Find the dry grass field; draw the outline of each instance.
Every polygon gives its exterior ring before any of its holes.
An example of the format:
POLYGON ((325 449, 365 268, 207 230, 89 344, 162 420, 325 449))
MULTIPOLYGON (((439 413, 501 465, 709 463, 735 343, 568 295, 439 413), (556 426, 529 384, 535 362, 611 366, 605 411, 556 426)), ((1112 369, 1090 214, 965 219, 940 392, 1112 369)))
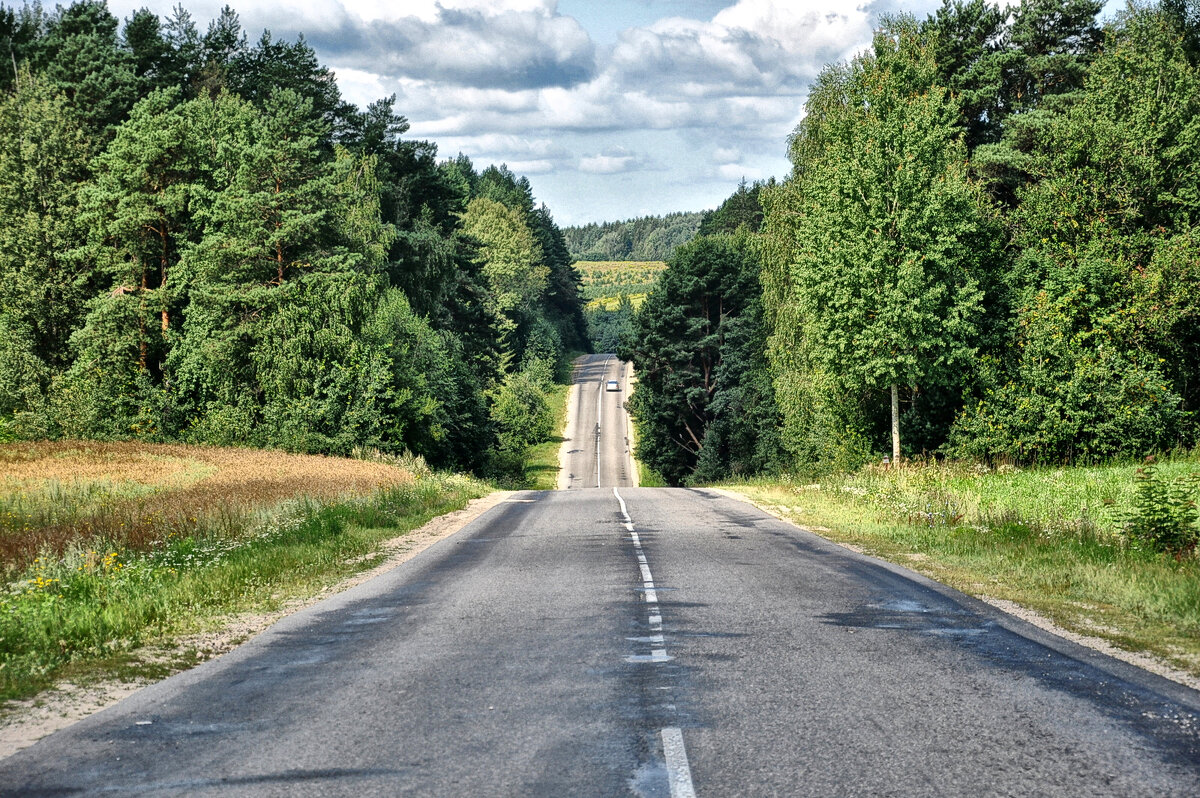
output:
MULTIPOLYGON (((286 454, 274 451, 173 445, 68 441, 0 444, 0 701, 31 696, 60 678, 85 679, 166 668, 159 660, 143 661, 134 653, 151 644, 171 651, 180 636, 218 627, 237 612, 270 610, 289 600, 305 598, 377 563, 385 543, 488 492, 490 487, 464 476, 431 472, 420 459, 376 456, 369 460, 286 454)), ((190 655, 180 652, 169 668, 185 667, 190 655)))
POLYGON ((326 501, 375 491, 414 480, 411 471, 384 463, 258 450, 142 443, 61 441, 0 445, 0 560, 7 574, 23 569, 41 554, 61 555, 71 546, 98 540, 134 550, 144 550, 167 535, 178 535, 198 526, 221 526, 233 517, 301 497, 326 501))

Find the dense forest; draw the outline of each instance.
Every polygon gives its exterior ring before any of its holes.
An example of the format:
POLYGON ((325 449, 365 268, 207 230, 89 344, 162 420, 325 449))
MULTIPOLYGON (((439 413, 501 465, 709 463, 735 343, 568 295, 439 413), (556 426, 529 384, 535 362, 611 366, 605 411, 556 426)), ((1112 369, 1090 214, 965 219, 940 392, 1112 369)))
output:
POLYGON ((1087 463, 1197 446, 1200 427, 1200 8, 1184 0, 1132 6, 1101 27, 1099 0, 1027 0, 1003 10, 984 0, 949 0, 924 21, 905 16, 883 20, 871 47, 848 62, 828 65, 816 80, 790 143, 791 175, 777 184, 740 188, 727 209, 745 208, 737 222, 706 233, 676 252, 657 287, 633 319, 623 350, 636 364, 641 382, 633 401, 640 433, 639 456, 674 484, 766 470, 850 468, 880 457, 936 456, 1022 464, 1087 463))
POLYGON ((465 155, 439 162, 433 143, 404 138, 408 125, 386 97, 361 110, 342 100, 334 78, 303 40, 249 39, 229 6, 202 33, 182 5, 166 20, 142 9, 121 24, 102 2, 85 1, 45 13, 39 5, 0 9, 0 41, 11 68, 0 70, 0 437, 136 439, 266 446, 306 452, 348 453, 359 446, 418 453, 435 465, 503 474, 518 467, 546 386, 569 350, 587 348, 578 282, 563 235, 545 206, 536 206, 530 183, 502 166, 477 170, 465 155))
POLYGON ((682 212, 656 216, 645 216, 624 221, 596 223, 564 228, 563 233, 572 259, 576 261, 663 261, 669 258, 679 246, 688 241, 697 233, 705 217, 705 212, 682 212))
POLYGON ((641 381, 634 398, 642 459, 674 484, 780 469, 848 468, 883 457, 933 456, 1028 464, 1093 462, 1197 446, 1200 432, 1200 11, 1191 0, 1132 6, 1102 26, 1099 0, 1027 0, 1003 10, 984 0, 948 0, 929 18, 885 18, 866 52, 821 71, 788 146, 793 170, 784 180, 742 185, 716 210, 560 229, 527 180, 498 165, 479 169, 465 156, 439 160, 435 144, 404 137, 409 125, 387 97, 362 110, 342 100, 334 78, 303 40, 250 39, 228 6, 202 33, 182 6, 165 20, 143 9, 122 22, 95 0, 44 11, 40 5, 0 6, 0 42, 9 53, 0 75, 0 439, 81 437, 267 446, 307 452, 413 451, 436 465, 501 475, 517 473, 525 448, 544 433, 544 393, 570 351, 589 347, 575 260, 670 261, 642 305, 618 305, 604 337, 635 362, 641 381))

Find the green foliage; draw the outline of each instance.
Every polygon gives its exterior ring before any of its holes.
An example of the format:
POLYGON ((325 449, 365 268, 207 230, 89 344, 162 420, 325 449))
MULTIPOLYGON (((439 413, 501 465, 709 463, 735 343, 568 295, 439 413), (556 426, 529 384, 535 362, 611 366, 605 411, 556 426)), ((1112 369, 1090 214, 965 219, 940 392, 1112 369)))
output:
POLYGON ((20 9, 0 6, 0 52, 8 53, 10 68, 0 67, 0 91, 7 93, 20 83, 20 65, 26 65, 34 53, 40 37, 44 34, 47 21, 45 12, 40 4, 23 4, 20 9))
POLYGON ((589 304, 586 313, 590 341, 594 352, 614 353, 621 349, 633 333, 634 306, 628 294, 622 293, 618 295, 616 307, 611 310, 599 303, 589 304))
POLYGON ((981 144, 998 141, 1009 102, 1004 96, 1004 72, 1017 60, 1005 33, 1006 11, 985 0, 943 0, 943 6, 921 24, 921 33, 929 38, 941 83, 958 96, 967 148, 972 152, 981 144))
POLYGON ((797 455, 844 460, 862 449, 858 439, 873 432, 863 424, 867 406, 891 386, 907 386, 911 395, 923 387, 954 386, 980 343, 986 274, 993 266, 997 228, 985 201, 967 177, 965 149, 957 129, 958 107, 945 89, 939 86, 932 54, 909 20, 898 20, 877 34, 873 51, 822 73, 808 100, 807 116, 791 140, 795 175, 777 190, 764 192, 768 233, 767 298, 777 390, 785 417, 785 439, 797 455))
POLYGON ((661 217, 651 216, 616 222, 590 223, 582 226, 565 228, 563 234, 572 259, 582 261, 666 261, 677 248, 695 236, 704 217, 703 212, 667 214, 661 217))
POLYGON ((549 361, 533 360, 520 371, 507 375, 499 385, 489 392, 491 420, 497 437, 497 446, 492 455, 487 469, 489 477, 499 484, 515 488, 524 487, 526 482, 526 461, 531 447, 549 440, 554 433, 555 410, 549 404, 548 395, 552 393, 553 375, 549 361))
POLYGON ((689 479, 712 480, 733 473, 756 473, 775 465, 774 431, 778 421, 766 373, 756 257, 746 233, 739 237, 700 237, 679 248, 634 319, 632 332, 619 354, 635 363, 639 383, 629 403, 638 430, 637 457, 671 484, 681 484, 689 479))
POLYGON ((1123 525, 1123 534, 1136 546, 1169 553, 1179 558, 1193 551, 1200 540, 1200 513, 1197 508, 1197 482, 1195 474, 1168 483, 1158 476, 1155 458, 1149 455, 1144 465, 1137 469, 1136 486, 1132 509, 1123 525))
POLYGON ((1021 206, 1014 212, 1015 242, 1021 253, 1008 279, 1014 303, 1011 334, 994 357, 982 397, 966 409, 952 439, 954 451, 975 456, 1003 456, 1025 462, 1058 462, 1138 456, 1196 440, 1198 321, 1200 277, 1195 264, 1200 220, 1200 121, 1200 77, 1189 61, 1171 21, 1156 11, 1131 11, 1093 64, 1086 85, 1069 108, 1046 122, 1027 159, 1039 179, 1020 192, 1021 206))
POLYGON ((743 178, 734 194, 728 198, 715 210, 705 214, 697 232, 698 235, 732 234, 743 228, 750 232, 759 232, 763 219, 763 211, 760 199, 760 191, 769 184, 757 181, 749 188, 743 178))
POLYGON ((563 233, 556 225, 548 208, 544 204, 529 216, 531 228, 539 244, 549 271, 547 285, 543 301, 543 314, 553 325, 559 342, 558 349, 552 359, 561 358, 563 352, 581 350, 587 347, 588 338, 582 303, 582 277, 572 262, 563 233))
POLYGON ((439 165, 433 143, 403 140, 408 125, 388 97, 360 111, 342 100, 332 74, 303 40, 247 39, 236 13, 226 6, 202 36, 182 6, 165 20, 142 8, 121 26, 102 3, 84 0, 46 15, 39 6, 0 10, 0 37, 21 66, 0 88, 0 414, 4 436, 130 438, 208 442, 344 453, 364 445, 385 452, 413 451, 439 466, 481 469, 489 464, 501 428, 519 458, 521 429, 506 408, 499 428, 491 416, 507 372, 519 366, 521 378, 560 368, 565 350, 586 343, 579 279, 548 208, 535 206, 530 182, 499 166, 478 174, 465 156, 439 165))
POLYGON ((480 197, 470 201, 463 222, 463 232, 479 242, 483 274, 490 290, 496 314, 502 319, 502 332, 510 337, 512 347, 516 345, 515 332, 546 287, 549 271, 542 261, 540 249, 519 211, 513 210, 492 199, 480 197))
POLYGON ((67 101, 43 78, 22 70, 19 90, 0 99, 0 416, 40 406, 54 374, 69 363, 68 341, 73 330, 80 324, 91 287, 86 263, 71 254, 84 241, 85 229, 81 223, 77 185, 87 176, 88 139, 67 101))
MULTIPOLYGON (((1035 142, 1056 111, 1069 106, 1076 92, 1083 86, 1090 62, 1100 49, 1103 35, 1095 19, 1103 4, 1097 0, 1023 0, 1006 25, 996 29, 993 16, 973 2, 964 17, 976 16, 982 22, 974 35, 986 38, 981 52, 948 62, 944 74, 948 86, 962 91, 966 129, 976 172, 984 179, 993 196, 1009 207, 1016 204, 1016 192, 1036 174, 1026 159, 1035 142)), ((942 39, 944 53, 947 28, 935 23, 931 32, 942 39)))
POLYGON ((94 129, 103 135, 110 133, 125 117, 138 98, 138 80, 133 59, 128 52, 118 46, 118 19, 109 12, 104 0, 78 0, 67 7, 60 6, 49 18, 46 31, 32 49, 31 60, 57 90, 66 95, 79 115, 94 129))

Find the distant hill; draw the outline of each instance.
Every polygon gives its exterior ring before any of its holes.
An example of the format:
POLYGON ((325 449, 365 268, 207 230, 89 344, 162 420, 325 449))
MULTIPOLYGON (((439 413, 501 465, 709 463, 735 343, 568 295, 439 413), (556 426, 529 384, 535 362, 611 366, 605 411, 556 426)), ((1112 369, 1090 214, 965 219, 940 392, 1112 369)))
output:
POLYGON ((640 217, 624 221, 596 223, 562 229, 571 258, 578 261, 666 261, 675 249, 695 236, 707 212, 680 212, 659 216, 640 217))

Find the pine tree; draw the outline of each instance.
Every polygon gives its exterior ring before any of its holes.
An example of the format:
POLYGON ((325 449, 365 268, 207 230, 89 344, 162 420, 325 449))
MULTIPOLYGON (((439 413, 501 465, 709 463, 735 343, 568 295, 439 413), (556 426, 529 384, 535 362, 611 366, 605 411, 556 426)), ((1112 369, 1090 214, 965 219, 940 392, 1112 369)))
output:
MULTIPOLYGON (((635 317, 627 349, 619 353, 634 362, 638 375, 638 388, 629 402, 638 428, 638 457, 672 484, 683 484, 703 461, 705 478, 728 474, 737 459, 747 471, 766 465, 747 452, 756 448, 757 431, 745 426, 761 420, 756 399, 772 406, 769 395, 750 396, 745 378, 750 371, 763 368, 760 320, 757 263, 747 240, 723 236, 698 238, 679 248, 635 317)), ((774 424, 773 414, 770 409, 763 415, 774 424)))
POLYGON ((103 0, 81 0, 59 10, 49 21, 46 34, 38 40, 34 62, 47 79, 72 102, 76 113, 92 131, 107 138, 119 123, 125 119, 138 97, 138 80, 131 55, 120 48, 117 33, 118 21, 108 10, 103 0))

